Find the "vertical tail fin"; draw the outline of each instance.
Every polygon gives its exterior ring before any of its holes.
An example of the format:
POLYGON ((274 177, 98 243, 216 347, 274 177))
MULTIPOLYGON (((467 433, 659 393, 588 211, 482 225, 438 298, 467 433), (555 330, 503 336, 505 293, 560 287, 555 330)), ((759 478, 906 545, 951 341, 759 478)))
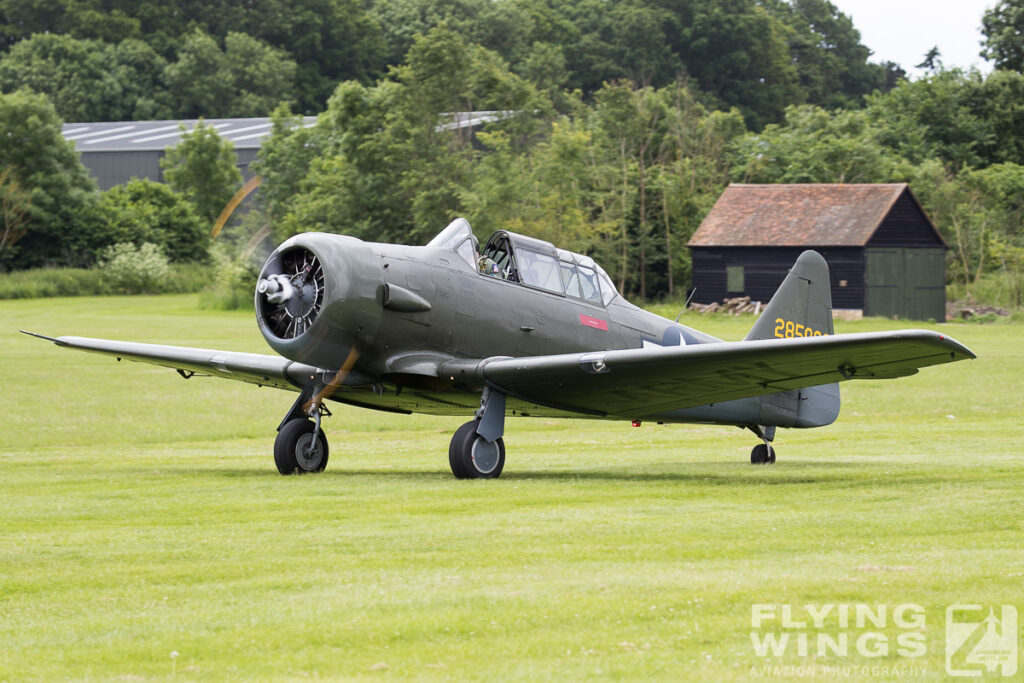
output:
POLYGON ((833 334, 831 295, 828 265, 823 257, 815 251, 809 250, 802 253, 746 337, 744 341, 833 334))
MULTIPOLYGON (((802 253, 744 340, 753 340, 830 335, 834 333, 833 327, 829 270, 825 259, 817 252, 809 250, 802 253)), ((761 426, 813 427, 831 424, 839 414, 840 396, 838 384, 830 384, 765 395, 760 398, 760 422, 761 426)))

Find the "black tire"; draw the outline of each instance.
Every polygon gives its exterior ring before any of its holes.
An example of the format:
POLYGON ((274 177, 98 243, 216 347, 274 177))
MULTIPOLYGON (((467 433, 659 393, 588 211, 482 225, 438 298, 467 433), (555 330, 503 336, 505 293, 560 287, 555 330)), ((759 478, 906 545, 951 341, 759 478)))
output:
POLYGON ((770 464, 775 462, 775 454, 774 449, 764 444, 759 444, 752 449, 750 457, 751 464, 770 464))
POLYGON ((477 421, 471 421, 461 426, 452 437, 449 449, 449 463, 453 474, 459 479, 476 478, 498 478, 502 472, 505 460, 505 449, 502 437, 490 443, 476 433, 477 421))
POLYGON ((476 436, 475 430, 476 426, 476 421, 463 424, 454 434, 450 442, 449 451, 449 460, 450 468, 454 476, 459 479, 464 479, 469 477, 468 473, 463 469, 461 453, 468 449, 465 445, 466 441, 476 436))
POLYGON ((327 440, 322 430, 317 434, 317 444, 310 458, 306 456, 306 451, 314 430, 314 422, 302 419, 295 419, 286 423, 279 432, 274 444, 274 458, 278 471, 283 475, 298 473, 315 473, 324 471, 328 462, 329 450, 327 440))

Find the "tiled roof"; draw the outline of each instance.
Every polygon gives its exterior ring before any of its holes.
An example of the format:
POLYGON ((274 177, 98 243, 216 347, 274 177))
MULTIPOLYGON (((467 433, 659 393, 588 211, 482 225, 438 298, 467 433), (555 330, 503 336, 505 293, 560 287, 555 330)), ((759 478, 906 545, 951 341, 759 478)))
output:
POLYGON ((732 184, 727 187, 689 242, 690 246, 864 246, 908 185, 903 184, 732 184))

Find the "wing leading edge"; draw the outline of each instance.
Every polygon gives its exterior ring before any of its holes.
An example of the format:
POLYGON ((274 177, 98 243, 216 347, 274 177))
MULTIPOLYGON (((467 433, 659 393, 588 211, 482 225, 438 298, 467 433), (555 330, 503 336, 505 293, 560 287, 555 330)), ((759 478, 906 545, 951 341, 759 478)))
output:
POLYGON ((968 348, 948 337, 925 329, 756 341, 730 342, 650 349, 638 349, 491 360, 479 367, 484 379, 497 388, 527 401, 583 412, 628 418, 853 379, 887 379, 915 374, 919 368, 976 357, 968 348))
POLYGON ((64 336, 55 338, 29 332, 24 333, 53 342, 59 346, 114 356, 118 358, 158 365, 177 370, 187 378, 193 374, 208 375, 290 390, 299 390, 323 371, 315 367, 290 361, 282 357, 251 353, 231 352, 199 348, 162 345, 71 336, 64 336))

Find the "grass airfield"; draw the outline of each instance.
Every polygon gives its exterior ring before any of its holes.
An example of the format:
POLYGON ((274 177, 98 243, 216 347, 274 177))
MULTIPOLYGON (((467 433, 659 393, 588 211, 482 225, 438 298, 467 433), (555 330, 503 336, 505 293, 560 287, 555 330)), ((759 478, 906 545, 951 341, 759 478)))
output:
MULTIPOLYGON (((843 383, 843 411, 836 425, 812 431, 779 430, 775 466, 749 465, 753 436, 736 428, 513 419, 506 422, 507 468, 497 481, 456 481, 447 468, 447 445, 461 419, 389 415, 338 406, 324 425, 332 447, 328 470, 320 476, 280 477, 271 458, 274 430, 294 398, 290 393, 199 377, 185 382, 169 370, 68 350, 18 334, 17 329, 268 353, 250 313, 198 311, 194 295, 0 301, 0 478, 0 643, 0 680, 556 679, 773 680, 943 680, 945 671, 945 609, 955 603, 1014 604, 1024 617, 1024 457, 1024 324, 937 326, 978 353, 978 360, 925 369, 917 376, 891 381, 843 383), (756 605, 864 605, 891 610, 884 626, 841 628, 833 618, 818 628, 751 627, 756 605), (851 636, 847 656, 811 651, 759 656, 750 635, 787 631, 851 636), (920 605, 925 623, 908 628, 893 622, 891 607, 920 605), (897 639, 911 632, 925 651, 913 657, 897 653, 897 639), (852 645, 864 633, 873 634, 865 653, 852 645)), ((741 339, 753 319, 686 317, 681 321, 727 339, 741 339)), ((866 320, 836 323, 838 333, 935 325, 866 320)))

